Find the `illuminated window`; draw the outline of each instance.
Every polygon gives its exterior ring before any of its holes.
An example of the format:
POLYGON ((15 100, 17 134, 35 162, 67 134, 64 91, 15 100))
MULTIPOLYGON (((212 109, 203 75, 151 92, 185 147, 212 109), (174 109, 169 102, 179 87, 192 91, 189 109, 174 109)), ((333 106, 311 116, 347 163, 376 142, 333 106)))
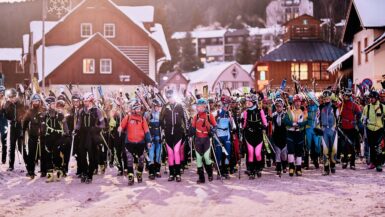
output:
POLYGON ((82 38, 86 38, 92 35, 92 24, 90 23, 82 23, 81 26, 81 36, 82 38))
POLYGON ((110 59, 101 59, 100 62, 100 73, 103 74, 111 74, 112 72, 112 60, 110 59))
POLYGON ((260 80, 266 80, 266 72, 265 71, 261 71, 260 74, 260 80))
POLYGON ((95 72, 95 60, 93 59, 83 59, 83 73, 86 74, 94 74, 95 72))
POLYGON ((308 80, 308 67, 307 63, 292 63, 291 66, 291 75, 295 77, 296 79, 303 80, 308 80))
POLYGON ((313 62, 312 67, 313 78, 317 80, 329 80, 330 76, 327 70, 327 69, 329 65, 328 63, 314 63, 313 62))

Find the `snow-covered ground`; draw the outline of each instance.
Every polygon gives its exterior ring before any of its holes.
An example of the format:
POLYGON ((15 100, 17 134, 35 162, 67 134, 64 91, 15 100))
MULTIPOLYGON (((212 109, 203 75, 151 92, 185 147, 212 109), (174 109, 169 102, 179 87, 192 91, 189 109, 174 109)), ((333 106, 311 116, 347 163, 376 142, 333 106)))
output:
POLYGON ((83 217, 90 216, 96 217, 131 216, 183 217, 192 216, 240 216, 244 217, 253 216, 347 216, 385 216, 385 183, 384 174, 366 170, 363 164, 357 164, 357 171, 338 169, 337 174, 327 177, 321 176, 321 170, 313 170, 305 171, 303 177, 289 177, 287 173, 280 178, 274 174, 273 168, 268 168, 260 179, 249 180, 244 173, 240 180, 234 176, 229 180, 225 180, 223 185, 218 179, 200 186, 195 183, 197 178, 195 165, 184 173, 182 183, 168 182, 166 175, 155 181, 150 181, 145 173, 144 183, 127 186, 127 179, 123 177, 115 177, 116 169, 109 169, 104 176, 99 175, 95 177, 92 184, 81 184, 79 179, 70 176, 61 182, 46 184, 44 179, 38 178, 31 180, 21 173, 22 165, 16 165, 17 169, 13 172, 6 172, 7 165, 0 165, 0 216, 79 216, 83 217))

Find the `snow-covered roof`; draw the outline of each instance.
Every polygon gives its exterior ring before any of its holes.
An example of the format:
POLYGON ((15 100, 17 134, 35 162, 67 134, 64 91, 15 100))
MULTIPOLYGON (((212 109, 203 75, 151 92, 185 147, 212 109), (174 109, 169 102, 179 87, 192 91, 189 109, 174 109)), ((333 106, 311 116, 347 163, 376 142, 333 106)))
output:
POLYGON ((154 20, 154 7, 152 6, 138 6, 134 7, 128 6, 118 6, 119 9, 125 14, 129 17, 139 22, 153 22, 154 20))
MULTIPOLYGON (((81 41, 75 44, 66 46, 53 46, 45 47, 45 78, 49 75, 59 66, 66 60, 71 56, 84 45, 93 38, 96 34, 95 35, 81 41)), ((42 46, 40 46, 37 50, 36 58, 37 62, 37 69, 38 73, 39 81, 41 81, 43 77, 42 74, 42 70, 43 66, 42 61, 42 46)))
POLYGON ((242 68, 250 74, 250 71, 251 73, 254 67, 254 65, 252 64, 249 64, 245 65, 241 65, 242 68))
POLYGON ((231 62, 217 62, 209 63, 205 64, 205 67, 196 71, 184 74, 187 79, 190 80, 190 84, 207 83, 209 87, 209 88, 213 86, 218 77, 228 68, 236 64, 238 65, 248 73, 249 66, 247 65, 243 66, 238 64, 235 60, 231 62))
POLYGON ((151 29, 152 33, 151 34, 154 39, 161 45, 163 52, 164 50, 166 60, 171 60, 171 56, 168 45, 164 32, 163 28, 161 24, 155 24, 153 28, 151 29))
MULTIPOLYGON (((199 31, 192 31, 191 34, 192 38, 214 38, 223 37, 227 30, 225 29, 220 29, 222 30, 217 30, 199 31)), ((182 39, 186 37, 186 32, 175 32, 172 36, 171 38, 174 39, 182 39)))
MULTIPOLYGON (((33 44, 37 43, 39 41, 42 39, 42 28, 43 26, 42 21, 31 21, 30 24, 30 32, 32 32, 33 36, 33 44)), ((52 28, 58 24, 58 22, 54 21, 45 21, 45 32, 48 33, 52 28)))
POLYGON ((361 23, 364 27, 384 27, 385 25, 385 17, 383 13, 384 13, 385 7, 385 0, 354 0, 353 2, 358 13, 361 23))
MULTIPOLYGON (((153 32, 155 33, 150 33, 144 26, 143 22, 153 22, 154 18, 154 8, 151 6, 139 6, 135 7, 125 6, 119 6, 111 0, 107 0, 111 5, 124 14, 137 26, 146 33, 151 40, 160 45, 167 59, 171 59, 170 54, 167 43, 162 38, 161 34, 165 35, 164 34, 163 29, 159 25, 154 28, 158 31, 153 32)), ((45 22, 45 30, 46 34, 52 30, 56 26, 61 23, 71 14, 88 0, 83 0, 74 8, 68 13, 64 16, 58 21, 54 22, 53 21, 45 22)), ((42 21, 32 21, 30 24, 30 31, 33 32, 33 42, 34 44, 41 40, 42 36, 42 21)))
POLYGON ((353 50, 352 50, 348 52, 335 61, 328 67, 327 71, 332 72, 330 73, 335 73, 337 71, 342 67, 342 63, 345 62, 345 61, 353 56, 353 50))
MULTIPOLYGON (((212 38, 223 37, 227 33, 232 33, 241 30, 233 29, 221 29, 219 30, 201 30, 191 31, 191 34, 192 38, 212 38)), ((247 30, 249 31, 249 35, 252 36, 258 35, 275 34, 275 35, 283 33, 283 27, 281 26, 275 25, 277 26, 273 26, 266 28, 252 27, 248 27, 247 30)), ((176 39, 177 40, 182 39, 186 37, 186 32, 175 32, 171 37, 172 39, 176 39)))
MULTIPOLYGON (((49 75, 58 67, 65 61, 70 57, 77 51, 91 40, 96 37, 100 37, 102 39, 111 46, 118 52, 134 65, 138 70, 143 72, 143 75, 155 83, 148 75, 141 70, 135 62, 121 51, 111 42, 105 38, 98 32, 84 40, 79 42, 72 45, 62 46, 50 46, 45 48, 45 78, 49 75)), ((40 82, 42 79, 42 45, 37 50, 37 57, 36 55, 37 63, 37 68, 40 82)))
POLYGON ((340 22, 335 24, 336 27, 341 27, 345 26, 346 22, 345 18, 344 20, 343 18, 340 22))
POLYGON ((20 48, 0 48, 0 61, 21 61, 22 55, 22 49, 20 48))

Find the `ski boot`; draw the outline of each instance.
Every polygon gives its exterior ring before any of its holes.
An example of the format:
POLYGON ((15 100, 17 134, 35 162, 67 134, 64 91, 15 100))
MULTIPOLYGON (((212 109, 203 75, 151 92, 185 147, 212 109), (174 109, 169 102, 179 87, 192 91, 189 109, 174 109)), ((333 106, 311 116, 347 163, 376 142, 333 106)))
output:
POLYGON ((287 173, 287 161, 283 161, 282 164, 282 171, 283 173, 287 173))
POLYGON ((149 178, 150 180, 154 180, 155 179, 154 168, 154 164, 150 164, 149 167, 149 178))
POLYGON ((41 178, 45 178, 47 175, 47 173, 45 172, 41 172, 40 177, 41 178))
POLYGON ((59 182, 63 176, 63 171, 61 170, 56 170, 55 173, 56 177, 56 181, 59 182))
POLYGON ((86 184, 91 184, 92 182, 92 178, 88 177, 87 177, 85 181, 86 184))
POLYGON ((206 170, 206 171, 208 175, 208 181, 211 182, 213 181, 213 169, 212 165, 207 165, 205 166, 206 170))
POLYGON ((87 178, 87 175, 83 174, 81 176, 81 183, 85 183, 87 178))
POLYGON ((50 183, 55 181, 55 177, 54 176, 53 171, 51 171, 47 173, 47 178, 46 183, 50 183))
POLYGON ((134 175, 131 173, 129 173, 128 176, 128 185, 131 186, 134 184, 134 175))
POLYGON ((302 172, 301 165, 297 165, 296 167, 296 171, 295 174, 296 172, 296 176, 302 176, 302 172))
POLYGON ((323 176, 327 176, 330 175, 330 167, 328 166, 324 166, 324 169, 323 176))
POLYGON ((100 174, 103 175, 104 175, 106 170, 106 166, 104 165, 99 165, 100 169, 100 174))
POLYGON ((290 163, 289 168, 289 176, 292 177, 294 176, 295 168, 294 163, 290 163))
POLYGON ((161 175, 160 170, 161 164, 156 163, 155 166, 155 174, 156 178, 161 178, 161 175))
POLYGON ((275 173, 279 176, 281 176, 282 170, 282 166, 281 162, 277 162, 276 165, 276 172, 278 173, 275 173))
POLYGON ((175 179, 174 173, 175 167, 176 166, 170 166, 169 169, 169 174, 170 172, 169 176, 168 181, 174 181, 175 179))
POLYGON ((117 176, 123 176, 123 170, 118 170, 117 176))
POLYGON ((313 163, 316 169, 319 169, 319 164, 318 157, 315 157, 313 161, 313 163))
POLYGON ((309 154, 306 154, 304 157, 304 162, 303 166, 305 170, 309 170, 310 169, 309 162, 309 154))
POLYGON ((181 175, 176 175, 176 182, 181 182, 181 175))
POLYGON ((331 163, 330 168, 331 173, 334 174, 336 173, 336 169, 335 164, 331 163))
POLYGON ((136 174, 138 183, 142 183, 142 172, 137 172, 136 174))
POLYGON ((197 181, 197 184, 201 184, 205 183, 205 179, 203 167, 199 167, 197 172, 199 177, 197 181))
POLYGON ((377 167, 376 165, 376 171, 378 172, 382 172, 383 168, 382 170, 382 165, 378 165, 377 167))

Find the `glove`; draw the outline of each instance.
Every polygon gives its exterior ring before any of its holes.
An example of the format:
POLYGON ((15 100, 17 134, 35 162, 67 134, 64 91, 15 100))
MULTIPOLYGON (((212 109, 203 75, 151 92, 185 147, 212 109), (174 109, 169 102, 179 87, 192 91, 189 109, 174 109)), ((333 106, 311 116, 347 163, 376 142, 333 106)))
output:
POLYGON ((74 129, 72 132, 73 137, 74 136, 78 134, 79 132, 79 130, 78 129, 74 129))

